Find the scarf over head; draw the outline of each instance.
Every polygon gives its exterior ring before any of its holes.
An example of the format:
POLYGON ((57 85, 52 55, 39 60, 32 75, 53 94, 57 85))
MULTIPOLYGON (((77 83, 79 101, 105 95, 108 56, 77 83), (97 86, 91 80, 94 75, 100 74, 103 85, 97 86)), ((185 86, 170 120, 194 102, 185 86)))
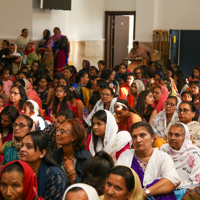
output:
POLYGON ((87 195, 88 199, 89 200, 99 200, 99 199, 98 195, 96 191, 92 186, 82 183, 77 183, 75 184, 74 184, 69 187, 68 187, 63 196, 63 199, 61 200, 65 200, 65 198, 70 189, 78 187, 83 189, 87 195))
MULTIPOLYGON (((115 163, 116 160, 116 152, 120 151, 123 148, 129 143, 130 147, 132 143, 132 139, 129 132, 127 131, 122 131, 118 132, 118 126, 116 122, 115 117, 109 111, 105 110, 107 116, 107 120, 106 124, 105 133, 103 141, 102 140, 99 136, 97 140, 97 144, 96 151, 98 152, 102 150, 106 151, 113 159, 115 163)), ((93 131, 92 130, 90 143, 89 145, 89 149, 92 156, 96 155, 95 154, 93 139, 94 135, 93 131)))
POLYGON ((200 179, 200 170, 199 172, 200 166, 200 149, 192 144, 191 140, 190 139, 190 135, 188 127, 184 124, 180 122, 177 123, 181 124, 184 127, 185 131, 185 138, 181 147, 180 150, 176 150, 172 148, 169 144, 165 144, 161 146, 160 150, 166 152, 170 155, 174 162, 176 170, 177 170, 181 180, 180 188, 188 188, 193 187, 191 188, 198 186, 200 179))
POLYGON ((17 52, 17 45, 15 44, 11 44, 15 46, 14 53, 10 54, 10 56, 22 56, 18 53, 17 52))
MULTIPOLYGON (((34 45, 32 43, 32 47, 30 51, 28 53, 27 48, 27 46, 24 51, 24 55, 28 55, 34 52, 34 45)), ((28 44, 27 43, 27 45, 28 45, 28 44)))
MULTIPOLYGON (((1 171, 0 178, 1 180, 2 173, 5 168, 9 165, 16 162, 20 164, 22 166, 24 173, 24 187, 23 196, 23 200, 35 200, 35 199, 39 200, 43 200, 44 199, 40 197, 36 198, 37 196, 37 179, 35 174, 32 169, 26 162, 20 161, 16 160, 18 161, 13 161, 8 163, 3 167, 1 171)), ((3 198, 1 195, 0 199, 4 200, 3 199, 3 198)))
POLYGON ((140 80, 135 80, 132 82, 136 84, 137 92, 137 96, 138 96, 140 92, 145 90, 145 88, 143 82, 140 80))

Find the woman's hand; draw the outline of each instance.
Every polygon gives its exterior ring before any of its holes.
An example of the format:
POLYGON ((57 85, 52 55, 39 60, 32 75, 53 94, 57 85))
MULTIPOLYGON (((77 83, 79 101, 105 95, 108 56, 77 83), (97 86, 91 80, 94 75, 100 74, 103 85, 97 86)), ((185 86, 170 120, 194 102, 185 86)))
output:
POLYGON ((52 114, 50 114, 50 120, 55 123, 56 123, 55 113, 54 115, 52 114))
POLYGON ((64 168, 66 169, 67 173, 67 174, 71 174, 71 173, 75 172, 74 165, 73 166, 74 157, 69 159, 70 158, 64 157, 64 168))

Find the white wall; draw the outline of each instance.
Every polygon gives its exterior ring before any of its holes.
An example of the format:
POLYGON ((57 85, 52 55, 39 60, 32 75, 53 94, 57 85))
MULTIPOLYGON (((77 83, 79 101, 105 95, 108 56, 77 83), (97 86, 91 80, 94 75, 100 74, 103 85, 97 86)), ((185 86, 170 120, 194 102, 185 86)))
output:
POLYGON ((0 39, 15 39, 21 34, 21 30, 24 28, 28 28, 29 30, 29 34, 31 37, 32 33, 32 1, 30 0, 0 0, 0 39))
POLYGON ((105 10, 108 11, 135 11, 136 9, 136 0, 104 0, 105 2, 105 10))

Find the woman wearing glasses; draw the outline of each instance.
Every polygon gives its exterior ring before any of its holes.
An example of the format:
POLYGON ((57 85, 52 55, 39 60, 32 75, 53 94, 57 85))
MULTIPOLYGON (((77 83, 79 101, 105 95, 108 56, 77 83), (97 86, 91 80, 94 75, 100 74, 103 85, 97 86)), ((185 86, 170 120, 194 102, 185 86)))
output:
MULTIPOLYGON (((159 149, 169 154, 172 159, 173 159, 175 167, 179 175, 181 182, 181 183, 178 188, 175 192, 177 200, 181 200, 181 199, 187 188, 193 188, 198 186, 199 185, 200 177, 199 171, 200 165, 200 149, 193 145, 190 139, 190 135, 188 127, 184 124, 180 122, 176 123, 171 126, 167 136, 168 138, 168 144, 165 144, 159 149)), ((178 108, 181 109, 183 108, 178 108)))
POLYGON ((117 98, 118 97, 114 97, 114 94, 113 89, 107 86, 108 87, 103 88, 101 94, 101 99, 98 101, 97 102, 92 111, 88 116, 84 122, 83 122, 86 128, 87 126, 91 127, 92 123, 92 118, 94 114, 95 113, 99 110, 104 109, 109 111, 113 114, 115 113, 114 106, 115 102, 116 104, 117 98))
POLYGON ((5 106, 5 107, 11 105, 12 105, 17 108, 21 116, 22 112, 22 110, 23 104, 24 104, 26 100, 28 100, 26 93, 23 86, 19 85, 16 85, 12 86, 12 87, 10 91, 10 96, 8 101, 5 106))
MULTIPOLYGON (((179 121, 178 116, 178 107, 181 102, 181 101, 178 97, 174 96, 169 96, 165 102, 164 104, 165 106, 164 110, 158 113, 153 119, 151 123, 151 125, 154 131, 155 135, 155 139, 162 138, 166 140, 167 140, 166 134, 165 134, 167 127, 170 127, 170 125, 178 121, 179 121)), ((155 144, 158 142, 159 144, 159 140, 156 140, 154 144, 155 145, 157 146, 154 147, 160 147, 155 144)))
POLYGON ((86 143, 86 132, 84 126, 79 122, 75 119, 67 119, 57 130, 56 134, 56 138, 57 144, 62 146, 62 147, 53 151, 53 156, 56 161, 61 168, 63 169, 67 182, 67 186, 71 185, 74 183, 80 183, 83 173, 83 166, 87 158, 91 157, 90 153, 86 150, 85 151, 86 143))
POLYGON ((193 120, 194 116, 195 118, 195 107, 193 103, 186 101, 184 101, 180 104, 178 112, 178 116, 180 121, 181 122, 187 125, 189 129, 192 143, 196 146, 200 148, 200 122, 194 121, 193 120))
POLYGON ((4 143, 3 148, 4 157, 2 165, 4 165, 11 161, 15 160, 19 160, 19 153, 20 149, 22 146, 22 141, 25 135, 29 132, 30 132, 33 126, 33 121, 30 117, 23 115, 22 115, 18 117, 12 125, 13 129, 13 136, 12 140, 8 141, 4 143))

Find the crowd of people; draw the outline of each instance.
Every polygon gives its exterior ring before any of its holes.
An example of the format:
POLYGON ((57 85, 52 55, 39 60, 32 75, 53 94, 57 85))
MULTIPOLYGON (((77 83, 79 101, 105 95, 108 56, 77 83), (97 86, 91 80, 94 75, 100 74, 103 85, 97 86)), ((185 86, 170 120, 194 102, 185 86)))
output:
POLYGON ((147 63, 130 71, 126 64, 122 63, 116 66, 111 70, 103 60, 98 61, 97 66, 91 66, 89 60, 83 60, 81 70, 77 71, 76 67, 69 64, 68 59, 70 51, 70 44, 66 36, 62 35, 59 28, 55 26, 53 37, 46 28, 43 33, 43 38, 39 43, 39 47, 35 49, 36 43, 28 38, 28 29, 23 29, 21 34, 12 45, 8 40, 3 40, 0 52, 0 158, 1 165, 0 182, 0 199, 39 200, 45 199, 58 200, 71 200, 75 199, 84 200, 107 200, 111 199, 120 200, 135 199, 140 200, 147 199, 170 200, 189 200, 200 199, 200 119, 199 115, 200 105, 200 67, 194 67, 191 77, 187 80, 183 70, 178 65, 164 66, 157 62, 150 61, 143 49, 138 47, 139 43, 135 41, 128 57, 135 57, 144 55, 147 63))

